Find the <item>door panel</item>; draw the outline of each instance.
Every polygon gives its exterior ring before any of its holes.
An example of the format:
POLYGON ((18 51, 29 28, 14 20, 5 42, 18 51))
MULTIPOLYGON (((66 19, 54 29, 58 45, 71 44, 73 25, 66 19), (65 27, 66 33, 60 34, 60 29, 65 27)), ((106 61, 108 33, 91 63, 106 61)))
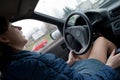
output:
POLYGON ((62 59, 67 60, 68 55, 69 51, 64 42, 64 41, 63 37, 61 37, 55 40, 53 41, 55 42, 50 43, 49 46, 47 46, 40 50, 41 53, 53 53, 57 55, 59 57, 64 58, 62 59))

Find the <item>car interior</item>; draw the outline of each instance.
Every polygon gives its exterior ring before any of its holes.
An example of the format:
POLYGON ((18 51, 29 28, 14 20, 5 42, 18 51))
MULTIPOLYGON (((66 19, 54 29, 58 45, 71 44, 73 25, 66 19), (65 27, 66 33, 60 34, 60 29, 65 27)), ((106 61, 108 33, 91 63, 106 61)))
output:
MULTIPOLYGON (((25 49, 30 50, 32 50, 32 47, 37 44, 41 42, 43 39, 47 39, 48 43, 46 44, 40 49, 37 52, 45 54, 46 53, 53 53, 57 55, 59 57, 65 59, 63 60, 67 60, 69 51, 73 49, 75 53, 79 55, 85 54, 89 49, 92 44, 98 36, 102 35, 103 36, 114 43, 117 47, 118 49, 117 53, 119 53, 120 52, 119 47, 120 49, 120 0, 59 0, 65 3, 66 3, 64 7, 58 4, 60 2, 56 3, 58 6, 52 6, 54 9, 55 13, 51 13, 54 11, 50 9, 48 4, 56 4, 53 2, 58 2, 54 0, 47 1, 49 0, 0 0, 0 15, 8 17, 10 21, 13 25, 18 25, 22 26, 21 24, 25 24, 23 22, 30 24, 26 27, 25 27, 27 31, 30 30, 31 24, 35 25, 35 20, 38 28, 34 27, 34 32, 25 34, 29 37, 26 38, 30 41, 26 44, 25 49), (41 26, 45 27, 45 29, 40 27, 41 26), (48 1, 49 3, 45 6, 45 5, 48 1), (43 2, 45 4, 43 6, 42 4, 43 2), (31 22, 27 22, 28 19, 31 22), (19 25, 18 23, 22 22, 19 25), (62 12, 60 8, 62 8, 62 12), (62 7, 57 7, 60 6, 62 7)), ((117 70, 120 72, 120 69, 117 70)), ((24 25, 23 28, 24 30, 24 25)))

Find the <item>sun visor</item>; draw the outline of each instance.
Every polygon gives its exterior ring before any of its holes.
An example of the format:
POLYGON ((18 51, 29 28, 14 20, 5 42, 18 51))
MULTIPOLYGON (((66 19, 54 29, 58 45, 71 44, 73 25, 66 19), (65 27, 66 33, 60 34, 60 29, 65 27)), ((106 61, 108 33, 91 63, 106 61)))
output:
POLYGON ((34 10, 34 9, 38 1, 39 0, 0 0, 0 16, 22 16, 26 14, 30 14, 35 11, 34 10))

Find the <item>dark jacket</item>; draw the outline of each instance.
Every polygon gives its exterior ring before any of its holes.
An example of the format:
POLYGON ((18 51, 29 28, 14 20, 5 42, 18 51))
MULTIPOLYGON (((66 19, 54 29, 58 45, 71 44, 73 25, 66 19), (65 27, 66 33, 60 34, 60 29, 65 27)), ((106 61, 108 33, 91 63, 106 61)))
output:
POLYGON ((33 52, 26 51, 22 51, 17 54, 18 55, 13 55, 11 56, 11 60, 8 62, 6 66, 2 72, 2 76, 3 80, 120 80, 119 75, 111 68, 107 66, 105 66, 97 73, 90 76, 86 76, 82 74, 75 72, 75 70, 70 68, 64 60, 57 57, 53 54, 40 54, 33 52))

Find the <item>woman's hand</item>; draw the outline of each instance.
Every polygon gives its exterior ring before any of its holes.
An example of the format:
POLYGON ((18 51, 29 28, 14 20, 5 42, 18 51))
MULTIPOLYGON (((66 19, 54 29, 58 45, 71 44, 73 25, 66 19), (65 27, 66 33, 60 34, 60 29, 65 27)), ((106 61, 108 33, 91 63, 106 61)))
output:
POLYGON ((75 62, 79 60, 80 60, 78 56, 80 55, 76 55, 73 51, 74 50, 71 50, 68 57, 67 63, 70 65, 71 65, 75 62))
POLYGON ((114 69, 120 67, 120 53, 119 53, 115 55, 115 49, 114 49, 111 54, 106 63, 106 65, 107 65, 113 68, 114 69))

